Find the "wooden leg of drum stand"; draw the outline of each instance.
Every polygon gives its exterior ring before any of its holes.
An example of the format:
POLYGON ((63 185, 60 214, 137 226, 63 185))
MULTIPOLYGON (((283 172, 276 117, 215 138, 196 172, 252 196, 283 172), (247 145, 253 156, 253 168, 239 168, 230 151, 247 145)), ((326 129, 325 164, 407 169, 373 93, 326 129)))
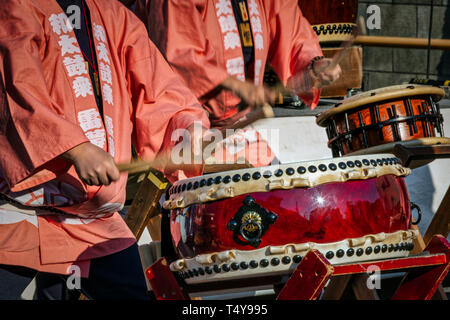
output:
POLYGON ((428 244, 434 235, 439 234, 445 237, 447 237, 449 233, 450 227, 450 186, 449 186, 445 195, 444 196, 438 209, 434 215, 432 220, 423 238, 425 243, 428 244))
POLYGON ((356 300, 379 300, 379 297, 376 291, 376 289, 372 289, 368 288, 367 284, 369 277, 367 274, 354 275, 352 283, 352 287, 356 300))
POLYGON ((375 289, 370 289, 367 287, 368 275, 361 274, 359 275, 346 275, 334 276, 330 279, 330 283, 326 287, 324 292, 321 298, 323 300, 340 300, 346 288, 350 283, 356 300, 379 300, 379 297, 375 289))
POLYGON ((336 276, 331 278, 329 283, 326 287, 326 289, 323 294, 322 297, 323 300, 340 300, 352 277, 352 275, 344 275, 340 276, 336 276))
MULTIPOLYGON (((431 240, 433 236, 439 234, 446 238, 448 236, 450 228, 450 185, 446 193, 443 198, 439 207, 434 215, 432 220, 423 238, 424 243, 428 245, 431 240)), ((441 284, 432 299, 435 300, 448 300, 447 296, 441 284)))
POLYGON ((125 221, 138 240, 140 238, 145 228, 148 224, 151 218, 159 214, 158 204, 168 184, 168 182, 162 173, 150 170, 147 174, 146 178, 142 181, 125 219, 125 221))
POLYGON ((158 300, 189 300, 189 297, 187 293, 179 284, 175 276, 169 267, 166 258, 161 258, 150 266, 146 271, 146 275, 153 289, 155 296, 158 300))
POLYGON ((302 260, 283 288, 277 296, 277 300, 316 300, 320 295, 327 282, 332 276, 334 269, 332 265, 328 261, 318 250, 310 250, 302 260))
POLYGON ((425 250, 430 252, 430 254, 444 253, 446 256, 446 262, 437 266, 424 268, 414 268, 407 272, 397 290, 392 297, 393 300, 427 300, 432 298, 442 281, 448 273, 450 269, 450 245, 443 236, 434 236, 425 249, 425 250))
POLYGON ((161 241, 161 221, 162 219, 161 214, 157 214, 152 218, 148 221, 147 228, 151 237, 152 240, 155 241, 161 241))
MULTIPOLYGON (((419 236, 415 241, 415 247, 411 254, 416 254, 422 252, 435 235, 441 235, 447 238, 450 228, 450 185, 445 195, 428 228, 423 237, 423 239, 419 232, 419 236)), ((414 161, 427 160, 433 160, 437 158, 450 158, 450 145, 421 146, 409 147, 400 144, 395 146, 393 153, 402 161, 403 165, 407 166, 411 165, 414 161)), ((448 300, 441 284, 432 299, 440 300, 448 300)), ((418 230, 417 226, 413 227, 418 230)))

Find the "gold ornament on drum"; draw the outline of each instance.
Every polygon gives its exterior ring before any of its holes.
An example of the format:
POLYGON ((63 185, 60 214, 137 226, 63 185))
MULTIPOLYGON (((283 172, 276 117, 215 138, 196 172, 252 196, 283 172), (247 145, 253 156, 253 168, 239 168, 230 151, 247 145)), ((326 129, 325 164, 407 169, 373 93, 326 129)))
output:
POLYGON ((252 211, 245 213, 241 220, 242 225, 244 230, 250 232, 254 232, 258 230, 260 225, 262 224, 262 218, 257 212, 253 211, 252 211))

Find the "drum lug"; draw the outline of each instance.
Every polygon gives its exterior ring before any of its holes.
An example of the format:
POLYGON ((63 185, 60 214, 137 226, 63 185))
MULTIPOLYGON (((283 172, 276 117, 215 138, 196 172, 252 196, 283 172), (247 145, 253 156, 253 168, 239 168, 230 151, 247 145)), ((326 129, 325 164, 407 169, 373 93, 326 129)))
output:
POLYGON ((255 202, 255 200, 250 196, 246 196, 242 205, 232 219, 228 222, 227 226, 228 230, 233 231, 233 237, 234 241, 242 245, 250 245, 256 248, 260 245, 262 237, 271 225, 274 224, 278 217, 276 214, 265 209, 255 202))

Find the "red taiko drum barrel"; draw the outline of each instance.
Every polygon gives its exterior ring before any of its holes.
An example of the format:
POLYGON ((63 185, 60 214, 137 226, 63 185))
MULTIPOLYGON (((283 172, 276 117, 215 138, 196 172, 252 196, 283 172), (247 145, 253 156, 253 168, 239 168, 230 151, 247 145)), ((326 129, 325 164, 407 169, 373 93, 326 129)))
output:
POLYGON ((331 149, 334 157, 346 155, 352 155, 383 152, 387 153, 391 152, 395 144, 400 143, 412 145, 418 145, 444 143, 450 143, 450 139, 443 137, 443 118, 437 103, 444 95, 444 90, 438 87, 414 85, 398 85, 369 91, 352 96, 343 100, 332 108, 318 115, 316 121, 319 126, 326 127, 328 138, 328 145, 331 149), (436 132, 442 137, 437 137, 436 132))
POLYGON ((406 256, 413 247, 413 240, 417 234, 411 228, 411 211, 408 191, 403 177, 410 173, 410 169, 404 168, 392 154, 380 154, 294 163, 258 168, 236 170, 201 176, 176 182, 169 191, 169 198, 163 206, 170 211, 170 226, 173 245, 179 257, 170 264, 171 270, 177 272, 188 284, 271 275, 287 274, 293 271, 309 249, 318 249, 332 264, 337 264, 406 256))
POLYGON ((351 35, 356 25, 356 17, 358 9, 358 0, 299 0, 299 6, 305 18, 309 21, 319 38, 320 42, 338 42, 347 40, 351 35))

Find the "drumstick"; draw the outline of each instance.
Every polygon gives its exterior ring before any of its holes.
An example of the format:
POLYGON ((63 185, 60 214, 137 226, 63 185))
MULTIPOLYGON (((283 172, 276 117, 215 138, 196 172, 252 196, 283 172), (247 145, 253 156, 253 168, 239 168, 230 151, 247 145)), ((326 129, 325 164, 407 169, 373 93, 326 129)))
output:
MULTIPOLYGON (((163 167, 170 170, 177 169, 180 167, 172 164, 166 159, 161 157, 151 161, 137 160, 130 163, 116 163, 116 166, 121 173, 126 172, 130 174, 146 171, 152 168, 159 168, 163 167)), ((241 129, 251 124, 260 119, 269 118, 274 117, 274 113, 272 107, 266 103, 260 108, 251 111, 235 122, 230 126, 219 129, 222 133, 229 129, 234 130, 241 129)), ((216 144, 220 143, 224 139, 212 142, 216 144)), ((205 137, 208 133, 208 130, 204 135, 205 137)), ((224 135, 221 136, 224 138, 224 135)))

